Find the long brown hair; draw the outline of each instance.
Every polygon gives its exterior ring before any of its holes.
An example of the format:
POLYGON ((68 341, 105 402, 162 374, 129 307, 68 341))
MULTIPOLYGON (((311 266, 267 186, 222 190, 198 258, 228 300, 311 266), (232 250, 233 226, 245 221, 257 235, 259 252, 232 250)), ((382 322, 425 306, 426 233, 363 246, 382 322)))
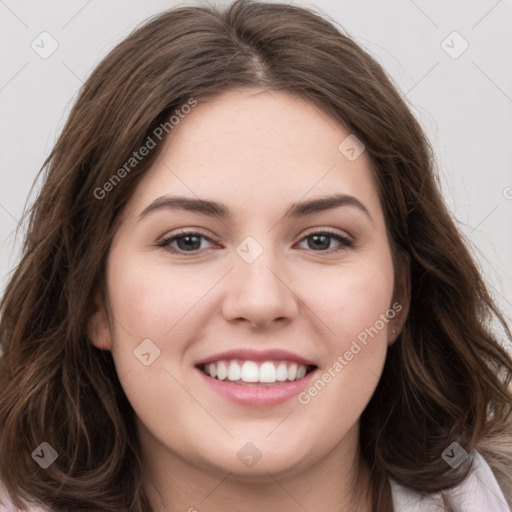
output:
POLYGON ((250 86, 298 94, 347 128, 364 143, 373 165, 393 251, 410 265, 410 310, 402 333, 389 351, 380 383, 361 418, 360 439, 362 456, 371 470, 373 510, 393 510, 389 478, 420 493, 437 493, 462 481, 470 467, 465 463, 453 470, 440 455, 454 440, 467 451, 479 450, 491 466, 510 501, 512 481, 511 389, 512 361, 500 343, 512 339, 509 328, 490 297, 479 272, 439 193, 432 149, 411 111, 380 65, 350 38, 321 16, 298 6, 238 0, 227 8, 192 6, 172 9, 150 19, 116 47, 100 63, 83 86, 59 139, 39 172, 45 182, 31 209, 22 258, 11 278, 1 304, 0 415, 0 469, 2 480, 17 506, 23 506, 17 497, 46 503, 56 510, 75 510, 150 512, 151 508, 143 488, 133 410, 122 389, 110 352, 96 349, 88 339, 87 324, 95 292, 104 293, 105 263, 120 212, 165 142, 165 136, 149 154, 108 187, 104 186, 156 129, 192 98, 200 102, 226 91, 250 86), (42 471, 30 455, 44 441, 59 454, 54 463, 42 471))

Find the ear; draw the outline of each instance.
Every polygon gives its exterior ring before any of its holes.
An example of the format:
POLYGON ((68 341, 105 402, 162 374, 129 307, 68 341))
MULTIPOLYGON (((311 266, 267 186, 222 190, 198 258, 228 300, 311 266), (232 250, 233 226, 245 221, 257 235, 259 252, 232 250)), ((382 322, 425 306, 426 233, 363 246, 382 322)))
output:
POLYGON ((390 309, 395 312, 395 316, 389 321, 388 328, 388 344, 390 345, 394 343, 402 331, 408 315, 410 307, 410 291, 411 287, 410 276, 410 259, 408 254, 401 252, 397 258, 397 265, 393 298, 390 309))
POLYGON ((91 343, 96 347, 103 350, 112 350, 112 339, 109 320, 104 299, 102 297, 99 291, 95 295, 91 307, 91 312, 88 317, 87 324, 88 337, 91 343))

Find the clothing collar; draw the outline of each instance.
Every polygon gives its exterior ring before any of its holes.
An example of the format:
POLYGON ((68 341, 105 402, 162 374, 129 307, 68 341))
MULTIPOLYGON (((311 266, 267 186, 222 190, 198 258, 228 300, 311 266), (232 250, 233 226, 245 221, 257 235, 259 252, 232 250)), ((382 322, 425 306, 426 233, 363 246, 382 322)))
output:
MULTIPOLYGON (((461 512, 481 512, 485 511, 500 512, 511 512, 497 481, 490 467, 478 452, 472 452, 473 462, 472 469, 466 478, 457 486, 443 492, 454 509, 461 512)), ((394 508, 394 512, 440 512, 445 510, 441 493, 432 494, 426 497, 422 497, 415 492, 399 484, 391 479, 391 484, 394 508)))

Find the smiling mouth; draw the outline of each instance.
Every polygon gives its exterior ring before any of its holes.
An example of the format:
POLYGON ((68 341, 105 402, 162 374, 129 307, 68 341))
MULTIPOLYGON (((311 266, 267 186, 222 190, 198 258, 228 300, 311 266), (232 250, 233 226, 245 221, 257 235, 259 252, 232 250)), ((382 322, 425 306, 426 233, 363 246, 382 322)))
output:
POLYGON ((257 386, 259 387, 280 385, 298 381, 302 379, 316 369, 316 365, 305 365, 291 361, 282 360, 280 361, 266 361, 258 362, 247 360, 222 360, 211 363, 197 366, 197 368, 210 378, 232 384, 244 386, 257 386))

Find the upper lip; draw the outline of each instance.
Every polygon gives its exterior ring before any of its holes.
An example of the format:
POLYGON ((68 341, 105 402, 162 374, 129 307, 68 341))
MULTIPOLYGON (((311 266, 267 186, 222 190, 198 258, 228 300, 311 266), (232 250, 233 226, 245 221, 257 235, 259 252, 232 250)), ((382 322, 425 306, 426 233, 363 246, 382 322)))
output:
POLYGON ((237 359, 241 360, 260 361, 289 360, 307 366, 316 366, 315 363, 303 357, 288 351, 279 349, 272 349, 261 351, 250 349, 234 349, 207 357, 197 362, 196 367, 223 360, 237 359))

